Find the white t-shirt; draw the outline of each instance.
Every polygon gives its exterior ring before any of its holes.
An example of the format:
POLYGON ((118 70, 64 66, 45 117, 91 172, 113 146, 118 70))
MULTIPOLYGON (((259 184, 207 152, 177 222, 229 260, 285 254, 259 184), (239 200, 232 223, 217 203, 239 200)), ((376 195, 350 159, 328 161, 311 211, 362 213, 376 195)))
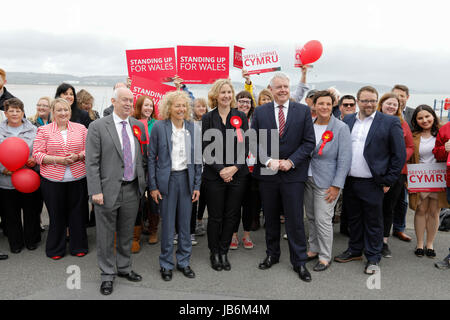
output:
POLYGON ((426 138, 421 137, 420 141, 419 152, 419 163, 435 163, 437 162, 434 155, 432 151, 435 146, 436 137, 430 136, 432 137, 426 138))
MULTIPOLYGON (((314 124, 314 129, 316 142, 316 146, 322 143, 322 136, 326 130, 326 129, 328 125, 322 125, 314 124)), ((308 176, 312 176, 311 164, 310 166, 309 164, 308 175, 308 176)))

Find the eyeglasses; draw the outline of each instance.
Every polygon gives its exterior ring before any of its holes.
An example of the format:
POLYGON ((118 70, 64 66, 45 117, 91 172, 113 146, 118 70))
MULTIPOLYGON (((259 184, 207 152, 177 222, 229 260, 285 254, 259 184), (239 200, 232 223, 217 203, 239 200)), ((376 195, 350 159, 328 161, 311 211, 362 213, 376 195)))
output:
POLYGON ((251 105, 251 101, 250 100, 246 100, 240 99, 239 98, 238 103, 242 104, 246 104, 251 105))
POLYGON ((377 100, 358 100, 360 103, 365 104, 376 104, 377 102, 377 100))
POLYGON ((49 105, 42 104, 38 104, 35 106, 40 107, 49 107, 49 105))
POLYGON ((355 103, 343 103, 342 106, 347 108, 348 107, 354 107, 355 105, 355 103))

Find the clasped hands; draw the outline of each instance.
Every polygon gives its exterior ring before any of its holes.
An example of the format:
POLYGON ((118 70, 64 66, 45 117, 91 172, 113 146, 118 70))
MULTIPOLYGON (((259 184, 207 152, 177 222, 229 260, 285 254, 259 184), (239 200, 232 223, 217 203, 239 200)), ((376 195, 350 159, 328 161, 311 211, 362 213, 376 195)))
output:
POLYGON ((227 183, 231 182, 233 180, 233 176, 238 170, 239 169, 235 166, 229 166, 231 167, 226 167, 222 169, 219 173, 224 182, 227 183))
POLYGON ((286 172, 290 170, 293 166, 292 162, 290 160, 272 159, 271 159, 268 164, 267 167, 274 171, 278 171, 278 170, 286 172))

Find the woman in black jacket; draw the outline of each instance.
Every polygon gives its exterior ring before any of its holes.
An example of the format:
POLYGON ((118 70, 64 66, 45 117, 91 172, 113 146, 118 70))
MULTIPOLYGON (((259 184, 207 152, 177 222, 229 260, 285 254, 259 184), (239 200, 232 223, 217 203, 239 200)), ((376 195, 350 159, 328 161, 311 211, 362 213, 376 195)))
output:
POLYGON ((71 85, 66 83, 61 83, 63 84, 59 85, 56 91, 55 98, 62 98, 69 102, 71 106, 71 116, 70 121, 82 124, 87 128, 92 121, 87 112, 78 108, 77 104, 77 100, 75 88, 71 85))
POLYGON ((207 192, 206 197, 208 212, 208 222, 207 231, 212 269, 219 271, 232 269, 227 257, 235 224, 239 218, 239 213, 246 188, 246 177, 249 172, 246 162, 249 150, 247 141, 244 136, 244 132, 249 129, 247 118, 243 112, 237 110, 233 86, 229 80, 219 79, 213 85, 208 94, 209 104, 212 110, 202 117, 202 132, 203 142, 202 147, 205 164, 202 177, 207 192), (235 151, 233 155, 227 154, 231 150, 235 151))

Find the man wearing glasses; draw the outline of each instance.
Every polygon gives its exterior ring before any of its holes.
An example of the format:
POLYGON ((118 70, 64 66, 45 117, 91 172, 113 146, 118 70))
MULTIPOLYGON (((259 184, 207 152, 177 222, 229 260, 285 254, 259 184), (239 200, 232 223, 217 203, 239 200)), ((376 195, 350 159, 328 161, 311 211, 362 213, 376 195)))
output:
POLYGON ((335 257, 335 261, 343 263, 355 260, 362 260, 363 250, 367 259, 365 270, 366 275, 380 272, 379 263, 381 259, 381 254, 383 239, 383 216, 382 209, 384 195, 397 180, 406 159, 406 151, 401 124, 397 117, 392 117, 376 111, 378 99, 378 93, 375 88, 367 86, 360 89, 357 94, 357 102, 360 111, 356 114, 347 115, 343 120, 350 127, 352 139, 352 165, 345 184, 343 204, 344 210, 348 215, 348 223, 350 236, 348 248, 345 252, 335 257))

